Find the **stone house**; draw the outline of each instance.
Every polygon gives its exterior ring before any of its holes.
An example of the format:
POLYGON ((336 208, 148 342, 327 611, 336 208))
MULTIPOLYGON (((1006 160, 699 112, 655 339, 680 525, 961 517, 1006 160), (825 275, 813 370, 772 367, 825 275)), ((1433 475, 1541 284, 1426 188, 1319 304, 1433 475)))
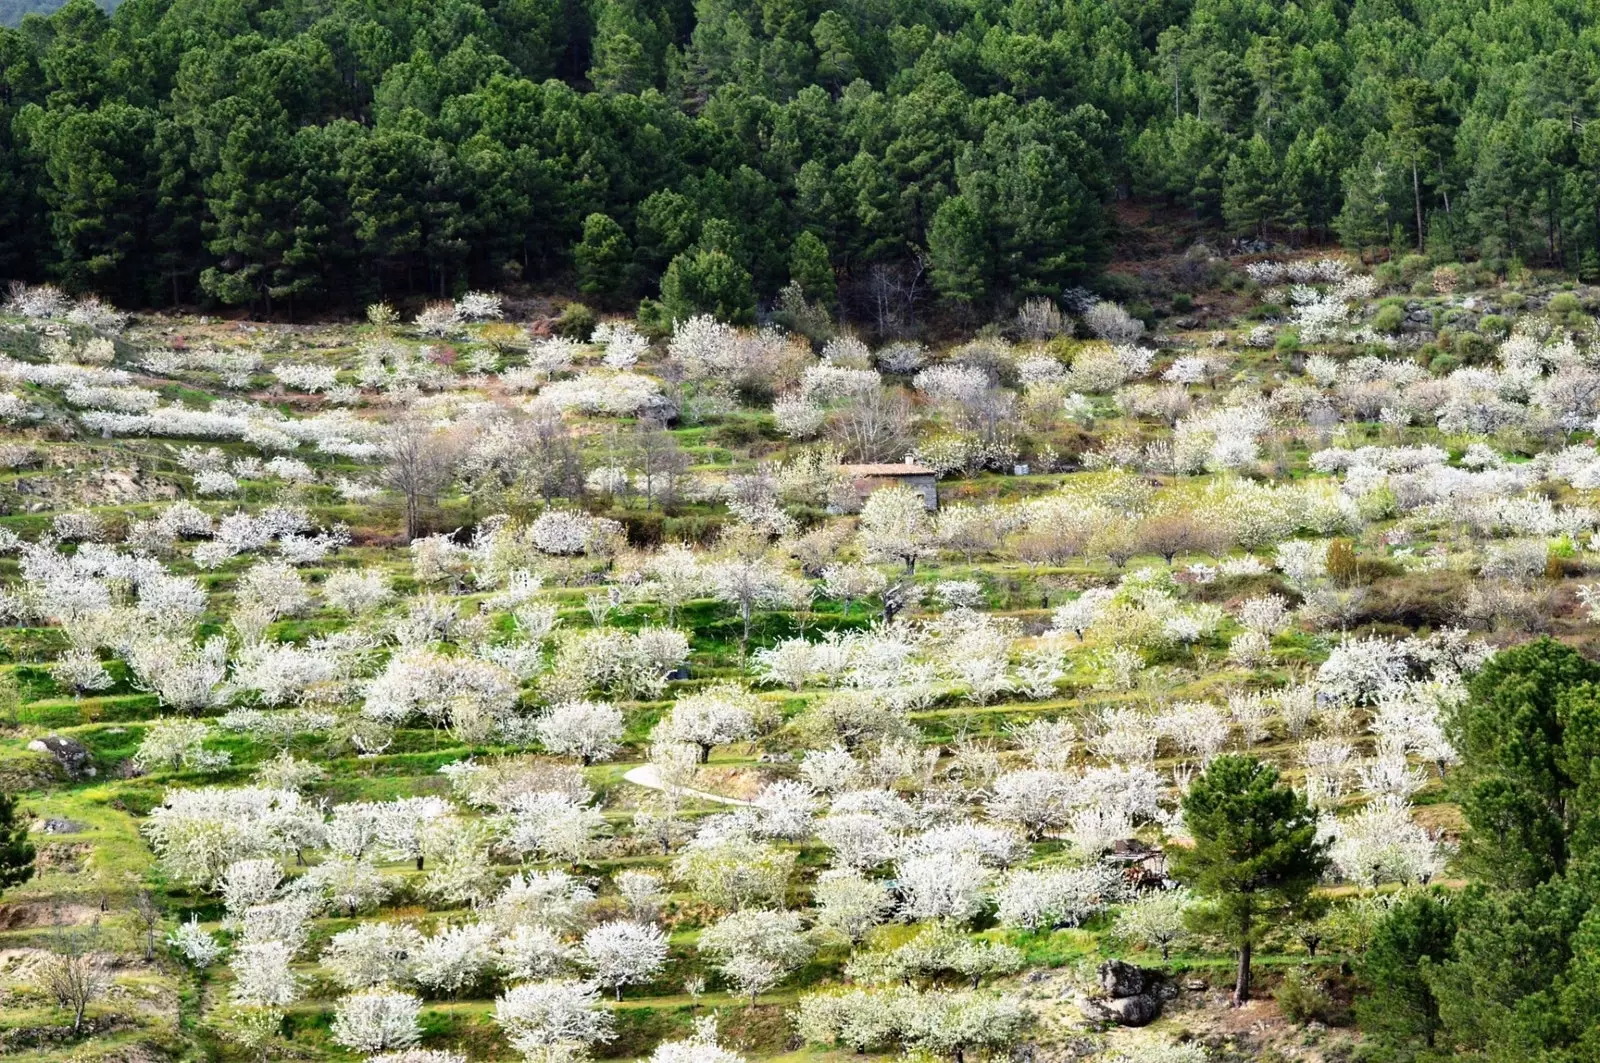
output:
POLYGON ((926 509, 931 512, 938 509, 938 501, 935 470, 909 462, 899 463, 847 464, 840 466, 840 474, 850 482, 857 497, 862 500, 879 488, 892 485, 909 487, 921 495, 926 509))

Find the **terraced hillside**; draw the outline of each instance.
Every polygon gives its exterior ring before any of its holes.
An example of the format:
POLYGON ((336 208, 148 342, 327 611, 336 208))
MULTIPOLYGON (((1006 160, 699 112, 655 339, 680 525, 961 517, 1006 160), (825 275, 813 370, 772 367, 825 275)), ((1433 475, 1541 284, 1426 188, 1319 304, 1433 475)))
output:
MULTIPOLYGON (((1368 949, 1393 937, 1394 918, 1491 871, 1471 837, 1492 742, 1473 716, 1502 686, 1474 679, 1536 634, 1591 649, 1600 384, 1591 288, 1309 259, 1208 263, 1217 285, 1153 328, 1111 303, 1032 304, 960 344, 866 343, 825 323, 748 332, 696 317, 659 336, 573 305, 556 314, 475 292, 404 322, 382 304, 362 324, 294 326, 124 315, 44 288, 17 289, 2 320, 0 789, 16 794, 33 874, 0 894, 0 1055, 8 1059, 653 1059, 658 1063, 887 1054, 1139 1059, 1338 1058, 1421 1041, 1423 1029, 1367 1020, 1386 984, 1368 949), (1222 916, 1238 898, 1200 866, 1211 839, 1200 797, 1244 769, 1284 799, 1312 878, 1285 873, 1242 934, 1222 916), (938 476, 936 512, 886 468, 866 477, 847 466, 905 462, 938 476), (1114 957, 1146 969, 1150 990, 1125 992, 1100 966, 1114 957), (1146 1029, 1123 1025, 1141 1007, 1162 1012, 1146 1029)), ((1562 684, 1588 674, 1557 655, 1562 684)))

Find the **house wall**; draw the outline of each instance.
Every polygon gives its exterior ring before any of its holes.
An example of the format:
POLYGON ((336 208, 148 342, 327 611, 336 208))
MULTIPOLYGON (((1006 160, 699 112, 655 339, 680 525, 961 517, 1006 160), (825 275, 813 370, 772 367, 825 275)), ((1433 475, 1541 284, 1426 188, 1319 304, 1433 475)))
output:
POLYGON ((918 492, 923 498, 925 508, 930 512, 938 510, 936 476, 926 474, 887 477, 871 477, 856 481, 856 489, 859 496, 864 499, 874 491, 882 487, 897 485, 907 487, 918 492))

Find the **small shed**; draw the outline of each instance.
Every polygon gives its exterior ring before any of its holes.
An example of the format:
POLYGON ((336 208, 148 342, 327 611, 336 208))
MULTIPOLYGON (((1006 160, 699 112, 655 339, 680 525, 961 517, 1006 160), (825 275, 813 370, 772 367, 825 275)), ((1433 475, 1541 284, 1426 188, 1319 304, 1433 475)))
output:
POLYGON ((863 500, 874 491, 882 487, 893 485, 909 487, 921 495, 926 509, 931 512, 937 510, 938 502, 935 471, 908 461, 903 463, 848 464, 840 466, 840 473, 850 481, 858 498, 863 500))

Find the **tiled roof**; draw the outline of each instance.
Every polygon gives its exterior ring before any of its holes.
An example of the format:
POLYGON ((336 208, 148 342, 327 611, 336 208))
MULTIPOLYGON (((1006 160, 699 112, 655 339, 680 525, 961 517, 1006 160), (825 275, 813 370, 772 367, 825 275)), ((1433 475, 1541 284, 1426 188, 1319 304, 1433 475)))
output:
POLYGON ((874 463, 872 464, 848 464, 840 466, 840 471, 847 476, 865 477, 912 476, 935 476, 935 470, 918 465, 907 463, 874 463))

